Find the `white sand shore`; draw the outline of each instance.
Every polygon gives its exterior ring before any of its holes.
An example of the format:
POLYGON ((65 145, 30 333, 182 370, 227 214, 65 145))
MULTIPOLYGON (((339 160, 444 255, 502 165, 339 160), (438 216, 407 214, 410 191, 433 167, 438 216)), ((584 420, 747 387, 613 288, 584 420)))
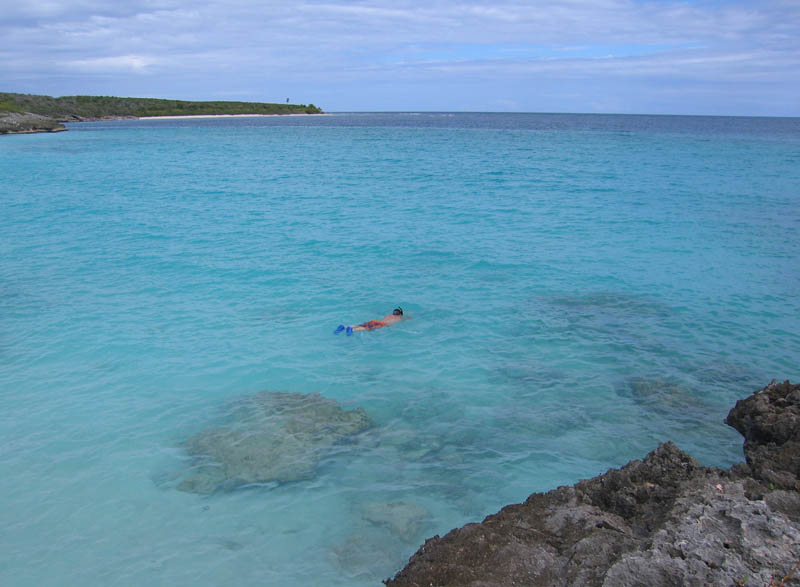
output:
POLYGON ((277 116, 326 116, 326 113, 316 114, 294 113, 292 114, 221 114, 213 115, 209 114, 205 115, 177 115, 155 116, 149 116, 137 117, 137 119, 142 120, 173 119, 184 119, 207 118, 262 117, 277 116))

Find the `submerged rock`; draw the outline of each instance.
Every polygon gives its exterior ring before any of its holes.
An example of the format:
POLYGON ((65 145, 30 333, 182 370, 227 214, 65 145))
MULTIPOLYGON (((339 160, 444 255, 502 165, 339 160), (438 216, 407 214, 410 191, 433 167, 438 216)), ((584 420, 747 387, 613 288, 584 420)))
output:
POLYGON ((634 401, 643 407, 660 415, 670 416, 676 414, 691 414, 698 410, 703 408, 704 404, 700 399, 691 394, 688 390, 672 381, 656 378, 635 377, 628 381, 629 391, 634 401))
POLYGON ((376 431, 369 440, 374 446, 378 446, 395 449, 398 453, 399 458, 410 461, 419 461, 442 449, 444 441, 440 436, 428 430, 421 430, 410 428, 381 428, 376 431))
POLYGON ((320 460, 335 444, 372 426, 370 418, 362 409, 344 410, 334 401, 317 394, 285 393, 261 393, 235 404, 229 425, 201 432, 187 441, 186 448, 195 461, 194 466, 178 485, 179 490, 198 493, 211 493, 220 489, 230 489, 247 484, 296 481, 313 477, 320 460))
POLYGON ((341 543, 331 548, 330 553, 332 561, 342 574, 354 583, 365 584, 375 583, 375 578, 384 575, 392 569, 402 565, 405 557, 399 541, 391 534, 382 528, 373 527, 360 527, 352 533, 341 543))
POLYGON ((554 305, 566 307, 583 314, 602 314, 607 316, 611 313, 629 316, 644 316, 651 315, 659 317, 669 317, 672 313, 670 308, 653 297, 634 295, 625 292, 605 291, 596 291, 551 297, 549 301, 554 305))
POLYGON ((364 519, 374 525, 388 529, 392 534, 405 541, 410 541, 416 538, 424 523, 430 519, 430 514, 424 506, 414 503, 408 503, 400 501, 393 502, 380 502, 364 504, 362 508, 362 515, 364 519))
POLYGON ((702 466, 672 443, 662 444, 645 458, 600 476, 542 494, 532 494, 524 503, 508 506, 480 523, 473 523, 427 540, 401 572, 384 583, 394 586, 587 585, 627 586, 640 585, 767 585, 777 576, 777 585, 800 585, 797 577, 786 578, 800 557, 800 487, 795 485, 800 469, 800 385, 773 384, 737 404, 726 421, 744 434, 747 463, 727 471, 702 466))
POLYGON ((374 583, 376 577, 381 577, 402 565, 407 554, 407 545, 415 543, 422 535, 426 524, 430 519, 430 514, 424 506, 414 503, 398 501, 378 501, 359 504, 352 528, 347 538, 330 549, 332 561, 344 575, 355 583, 374 583))

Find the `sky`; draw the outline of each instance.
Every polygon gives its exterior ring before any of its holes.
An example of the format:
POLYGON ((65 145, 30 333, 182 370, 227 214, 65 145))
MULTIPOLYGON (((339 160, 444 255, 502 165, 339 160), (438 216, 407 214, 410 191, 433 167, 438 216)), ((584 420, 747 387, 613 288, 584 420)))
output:
POLYGON ((328 111, 496 111, 800 116, 800 0, 730 1, 718 0, 500 0, 493 2, 467 0, 379 0, 370 2, 237 0, 0 0, 0 91, 53 95, 107 95, 202 100, 231 100, 312 103, 328 111))

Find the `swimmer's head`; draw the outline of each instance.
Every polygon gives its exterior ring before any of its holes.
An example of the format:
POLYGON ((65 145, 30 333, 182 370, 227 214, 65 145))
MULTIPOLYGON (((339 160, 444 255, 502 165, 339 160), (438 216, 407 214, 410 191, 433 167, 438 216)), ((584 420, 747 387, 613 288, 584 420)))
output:
POLYGON ((393 310, 393 315, 398 316, 403 316, 403 312, 402 308, 399 307, 393 310))

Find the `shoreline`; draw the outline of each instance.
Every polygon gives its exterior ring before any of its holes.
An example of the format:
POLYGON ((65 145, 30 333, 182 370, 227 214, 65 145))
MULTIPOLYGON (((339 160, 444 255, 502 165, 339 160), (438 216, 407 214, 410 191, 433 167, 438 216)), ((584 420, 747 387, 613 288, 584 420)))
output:
POLYGON ((132 116, 105 116, 94 118, 67 117, 58 119, 30 113, 19 113, 13 112, 0 115, 0 135, 19 134, 28 134, 48 132, 59 132, 69 130, 64 124, 92 122, 107 122, 125 120, 169 120, 192 119, 235 118, 269 117, 282 116, 296 117, 311 116, 327 116, 327 113, 313 113, 261 114, 254 113, 238 114, 207 114, 185 115, 145 116, 140 117, 132 116))
POLYGON ((703 466, 671 442, 662 443, 642 460, 634 460, 618 469, 543 493, 533 493, 522 503, 508 505, 480 522, 473 522, 426 540, 400 571, 383 583, 389 587, 417 587, 421 585, 460 585, 472 587, 515 584, 546 587, 553 585, 744 585, 744 577, 759 585, 786 585, 800 566, 797 550, 800 534, 800 384, 774 382, 735 403, 724 422, 744 436, 744 460, 726 470, 703 466))
POLYGON ((312 114, 300 113, 292 113, 290 114, 209 114, 187 115, 144 116, 140 117, 135 117, 132 119, 139 120, 177 119, 213 118, 229 118, 252 117, 293 117, 297 116, 301 117, 312 116, 327 116, 327 113, 312 114))
POLYGON ((30 113, 10 112, 0 112, 0 135, 25 134, 30 134, 48 132, 59 132, 68 130, 62 124, 51 118, 30 113))
POLYGON ((40 128, 33 128, 35 129, 16 130, 12 130, 0 132, 0 135, 8 135, 27 134, 48 133, 66 132, 69 129, 63 128, 46 129, 40 128))

